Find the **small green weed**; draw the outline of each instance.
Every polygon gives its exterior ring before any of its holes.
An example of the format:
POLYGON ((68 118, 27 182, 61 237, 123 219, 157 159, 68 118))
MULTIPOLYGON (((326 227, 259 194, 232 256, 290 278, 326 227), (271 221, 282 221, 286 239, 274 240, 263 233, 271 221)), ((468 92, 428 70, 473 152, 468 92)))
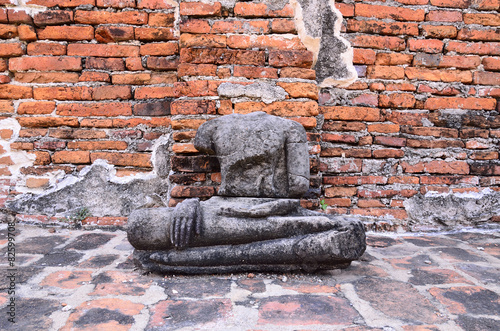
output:
POLYGON ((59 220, 61 221, 69 223, 71 227, 76 228, 81 228, 82 225, 82 221, 89 217, 93 217, 89 209, 85 207, 81 207, 72 214, 71 216, 62 218, 59 220))
POLYGON ((325 200, 323 199, 321 200, 320 201, 320 205, 321 209, 326 211, 326 210, 328 206, 325 202, 325 200))

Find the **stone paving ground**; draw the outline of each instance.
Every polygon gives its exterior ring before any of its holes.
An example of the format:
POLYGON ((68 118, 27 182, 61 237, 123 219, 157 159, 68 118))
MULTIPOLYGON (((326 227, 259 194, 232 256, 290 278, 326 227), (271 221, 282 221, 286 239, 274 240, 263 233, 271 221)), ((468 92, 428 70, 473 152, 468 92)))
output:
POLYGON ((15 227, 15 296, 7 294, 11 283, 7 252, 7 224, 0 224, 0 247, 2 251, 0 263, 0 330, 280 330, 481 330, 500 330, 500 232, 493 230, 436 234, 368 234, 369 246, 361 261, 355 262, 347 269, 330 271, 308 275, 300 273, 282 274, 251 274, 188 276, 164 276, 144 273, 135 269, 130 257, 132 250, 123 231, 51 229, 19 224, 15 227), (15 297, 15 323, 9 322, 10 297, 15 297))

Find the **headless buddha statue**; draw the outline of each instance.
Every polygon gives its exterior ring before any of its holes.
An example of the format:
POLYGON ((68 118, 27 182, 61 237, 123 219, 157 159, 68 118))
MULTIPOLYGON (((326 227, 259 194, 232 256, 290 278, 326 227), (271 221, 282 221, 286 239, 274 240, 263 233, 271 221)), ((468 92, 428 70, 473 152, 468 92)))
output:
POLYGON ((252 271, 288 271, 302 269, 309 271, 345 267, 352 261, 360 257, 366 248, 363 224, 356 218, 335 217, 301 208, 299 199, 309 189, 309 157, 305 130, 299 123, 259 112, 245 115, 235 114, 225 116, 206 122, 198 129, 194 144, 198 151, 216 155, 221 167, 221 184, 217 196, 201 202, 197 199, 186 199, 174 208, 139 209, 130 214, 127 232, 129 241, 136 249, 135 258, 139 265, 148 270, 166 273, 202 273, 252 271))

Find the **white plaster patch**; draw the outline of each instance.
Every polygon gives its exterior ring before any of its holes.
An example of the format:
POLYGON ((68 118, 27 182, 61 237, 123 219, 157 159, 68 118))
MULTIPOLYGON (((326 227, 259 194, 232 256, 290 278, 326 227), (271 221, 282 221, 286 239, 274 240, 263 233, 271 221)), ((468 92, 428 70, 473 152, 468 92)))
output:
POLYGON ((25 12, 32 17, 41 12, 47 11, 47 7, 38 5, 30 4, 26 4, 26 0, 10 0, 11 3, 13 7, 7 6, 8 9, 12 9, 16 12, 20 11, 24 11, 25 12))
POLYGON ((217 90, 219 96, 231 98, 246 97, 250 98, 259 99, 263 102, 267 104, 277 101, 281 101, 285 100, 288 94, 282 87, 274 85, 269 83, 260 82, 255 84, 245 85, 228 83, 224 83, 219 86, 217 90))

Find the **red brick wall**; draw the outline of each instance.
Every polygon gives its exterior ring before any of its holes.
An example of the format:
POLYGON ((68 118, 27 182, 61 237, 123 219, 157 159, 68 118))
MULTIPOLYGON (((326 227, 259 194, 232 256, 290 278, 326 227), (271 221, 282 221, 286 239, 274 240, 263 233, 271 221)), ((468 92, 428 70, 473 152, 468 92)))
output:
POLYGON ((30 0, 27 4, 53 7, 31 16, 10 6, 10 1, 0 0, 0 117, 17 119, 21 127, 19 134, 4 128, 1 137, 10 143, 10 150, 1 150, 2 204, 21 191, 46 187, 51 184, 48 174, 56 170, 73 173, 97 159, 104 159, 117 166, 119 177, 152 170, 151 154, 154 141, 171 127, 173 131, 171 206, 188 197, 207 198, 215 193, 220 178, 216 163, 207 156, 197 154, 191 142, 197 127, 214 116, 261 110, 298 121, 307 129, 310 142, 312 188, 317 192, 302 205, 317 209, 323 197, 330 213, 384 217, 404 225, 407 217, 403 204, 407 198, 430 191, 445 192, 479 191, 487 187, 498 190, 500 179, 499 144, 500 134, 499 97, 500 67, 499 0, 427 0, 337 1, 336 7, 344 14, 343 36, 354 46, 354 62, 360 79, 348 87, 317 89, 311 56, 297 35, 292 7, 288 5, 281 10, 272 10, 259 3, 237 2, 234 8, 223 8, 220 3, 181 2, 177 10, 170 1, 152 0, 30 0), (217 87, 225 80, 247 84, 261 79, 276 83, 287 91, 290 98, 269 105, 259 102, 224 99, 218 96, 217 87), (18 173, 11 174, 14 151, 23 151, 36 156, 34 163, 20 168, 18 173), (181 16, 176 24, 176 9, 181 16))

